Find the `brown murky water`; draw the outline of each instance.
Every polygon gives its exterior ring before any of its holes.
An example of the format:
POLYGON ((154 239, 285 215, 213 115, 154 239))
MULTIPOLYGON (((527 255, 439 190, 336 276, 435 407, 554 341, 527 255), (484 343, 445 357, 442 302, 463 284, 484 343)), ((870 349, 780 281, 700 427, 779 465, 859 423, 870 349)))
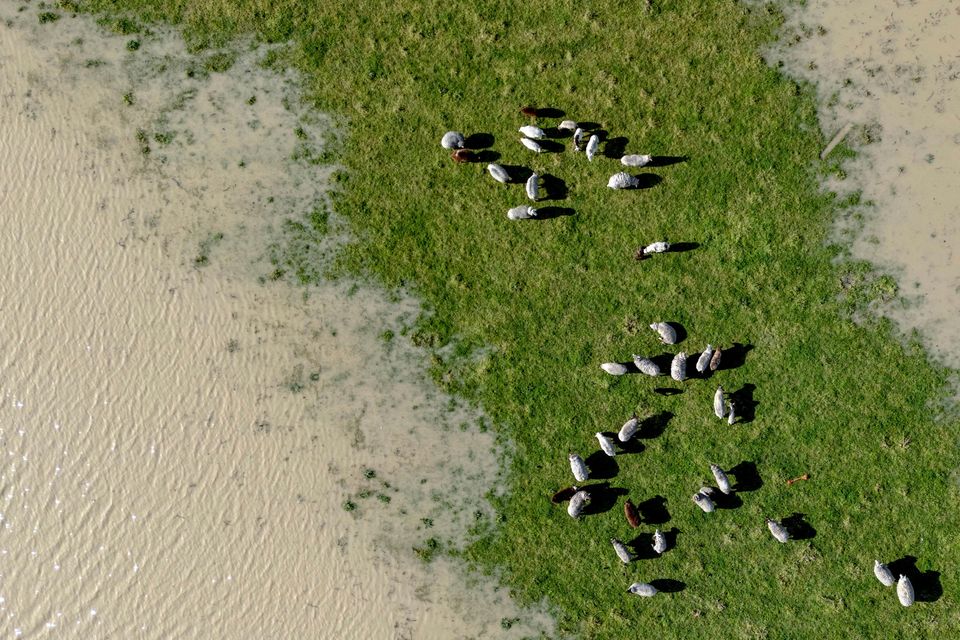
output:
POLYGON ((493 437, 480 428, 483 418, 436 391, 424 375, 425 357, 396 334, 420 312, 414 301, 393 299, 363 286, 331 284, 305 289, 270 280, 266 246, 280 240, 282 223, 324 204, 330 168, 290 158, 320 153, 332 126, 323 116, 300 109, 292 79, 266 73, 256 65, 263 52, 249 49, 227 72, 206 74, 169 33, 143 38, 139 51, 127 51, 128 37, 107 36, 82 16, 41 26, 34 10, 3 3, 0 7, 0 253, 5 257, 0 279, 0 453, 0 636, 105 638, 399 638, 522 637, 553 628, 542 611, 520 610, 492 579, 477 577, 442 555, 426 564, 412 550, 461 545, 469 526, 492 517, 483 496, 497 484, 499 468, 493 437))
POLYGON ((768 56, 773 61, 782 59, 789 74, 817 83, 822 128, 830 136, 848 124, 852 125, 845 140, 858 150, 858 157, 845 165, 847 178, 828 185, 842 192, 862 190, 864 199, 874 205, 861 208, 865 220, 842 221, 840 230, 853 238, 853 256, 868 260, 896 276, 907 304, 882 309, 907 331, 918 330, 936 356, 952 367, 960 367, 960 3, 941 0, 895 0, 888 2, 853 0, 808 0, 801 6, 790 7, 782 41, 768 56))

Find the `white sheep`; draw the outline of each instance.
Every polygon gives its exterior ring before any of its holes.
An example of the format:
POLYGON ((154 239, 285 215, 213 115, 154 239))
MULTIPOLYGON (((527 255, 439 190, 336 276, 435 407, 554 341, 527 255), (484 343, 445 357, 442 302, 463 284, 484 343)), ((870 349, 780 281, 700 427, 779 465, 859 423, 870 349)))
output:
POLYGON ((583 139, 584 131, 580 128, 578 126, 574 132, 572 143, 572 148, 575 153, 581 151, 582 137, 583 139))
POLYGON ((692 499, 697 506, 698 506, 706 513, 711 513, 715 511, 715 506, 706 489, 702 489, 693 495, 692 499))
POLYGON ((725 416, 724 397, 724 392, 722 386, 718 386, 713 399, 713 408, 716 416, 721 419, 725 416))
MULTIPOLYGON (((665 240, 652 243, 644 247, 642 251, 644 255, 648 255, 656 253, 663 253, 669 251, 670 247, 670 243, 665 240)), ((633 178, 635 182, 634 187, 639 184, 639 178, 633 178)))
POLYGON ((609 374, 617 376, 626 374, 628 370, 626 366, 620 363, 612 362, 608 362, 600 365, 603 370, 609 374))
POLYGON ((515 207, 508 210, 507 215, 508 219, 513 220, 518 220, 534 218, 537 216, 537 209, 527 205, 520 205, 522 206, 515 207))
POLYGON ((574 121, 570 120, 563 120, 556 128, 560 130, 565 130, 574 131, 578 128, 578 124, 574 121))
POLYGON ((618 557, 624 564, 628 564, 633 558, 633 557, 626 545, 616 538, 611 538, 611 542, 618 557))
POLYGON ((789 538, 789 533, 783 525, 776 521, 766 517, 766 523, 770 532, 777 541, 781 543, 786 543, 789 538))
POLYGON ((634 364, 638 369, 642 373, 649 376, 658 376, 662 374, 658 365, 650 359, 634 354, 633 359, 634 364))
POLYGON ((900 604, 905 607, 911 606, 914 602, 915 597, 914 590, 911 580, 905 575, 901 575, 897 584, 897 594, 900 604))
POLYGON ((653 536, 653 544, 652 546, 655 553, 659 554, 663 554, 667 549, 667 543, 666 538, 662 532, 658 529, 656 529, 653 536))
POLYGON ((441 145, 444 149, 450 150, 463 148, 465 144, 465 138, 462 133, 455 131, 449 131, 442 136, 441 145))
POLYGON ((586 154, 588 161, 592 161, 592 160, 598 149, 599 145, 599 140, 598 136, 594 134, 589 139, 586 148, 586 154))
POLYGON ((567 509, 568 514, 574 518, 580 517, 585 507, 590 501, 590 496, 586 491, 580 490, 574 494, 569 503, 567 509))
POLYGON ((892 572, 886 564, 882 563, 878 560, 875 560, 874 569, 874 573, 878 580, 886 587, 890 587, 897 583, 897 581, 892 572))
POLYGON ((727 408, 728 412, 727 415, 727 419, 728 425, 733 425, 736 420, 735 403, 731 400, 727 402, 727 408))
POLYGON ((715 480, 716 480, 718 487, 723 494, 728 495, 732 492, 732 489, 728 478, 724 471, 716 464, 710 464, 710 468, 715 480))
POLYGON ((540 128, 533 125, 526 125, 519 128, 519 132, 528 138, 535 139, 542 139, 546 138, 545 132, 540 128))
POLYGON ((663 322, 657 322, 649 325, 651 329, 657 331, 663 344, 676 344, 677 340, 677 332, 670 324, 663 322))
POLYGON ((613 441, 602 433, 598 432, 595 435, 603 451, 607 456, 612 457, 616 456, 616 452, 613 441))
POLYGON ((529 198, 534 201, 538 200, 539 188, 539 176, 534 172, 527 180, 525 186, 526 193, 529 198))
POLYGON ((619 172, 609 178, 607 186, 613 189, 629 189, 639 187, 639 179, 625 172, 619 172))
POLYGON ((652 597, 658 592, 656 588, 651 585, 646 583, 636 582, 629 587, 627 591, 630 593, 643 597, 652 597))
POLYGON ((522 138, 520 141, 526 148, 539 154, 542 152, 542 148, 536 141, 529 138, 522 138))
POLYGON ((586 464, 582 458, 576 453, 570 453, 568 457, 572 473, 578 482, 585 482, 589 477, 589 472, 586 464))
POLYGON ((674 380, 683 382, 686 378, 686 366, 687 354, 681 351, 681 352, 675 355, 671 363, 671 376, 674 380))
POLYGON ((709 344, 699 357, 696 364, 696 370, 701 374, 705 373, 709 366, 710 360, 713 354, 713 346, 709 344))
POLYGON ((652 155, 625 155, 621 157, 621 162, 624 166, 637 167, 644 167, 652 161, 652 155))
POLYGON ((492 177, 497 181, 504 184, 508 183, 510 180, 509 174, 503 166, 491 163, 487 165, 487 170, 492 177))
POLYGON ((618 440, 622 443, 626 443, 634 437, 639 427, 639 418, 635 413, 628 421, 623 424, 618 434, 618 440))

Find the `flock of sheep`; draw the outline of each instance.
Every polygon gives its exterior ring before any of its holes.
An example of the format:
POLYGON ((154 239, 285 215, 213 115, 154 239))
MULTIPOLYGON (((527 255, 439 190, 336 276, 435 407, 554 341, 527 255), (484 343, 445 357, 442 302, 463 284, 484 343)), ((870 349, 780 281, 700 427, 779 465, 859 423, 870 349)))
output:
MULTIPOLYGON (((678 382, 686 381, 688 355, 682 350, 672 358, 669 372, 662 372, 654 360, 634 354, 632 364, 639 373, 653 377, 668 374, 678 382)), ((724 470, 715 463, 709 467, 718 487, 702 487, 692 497, 692 501, 705 513, 714 513, 716 492, 728 496, 734 491, 724 470)), ((908 576, 902 574, 897 580, 887 565, 875 560, 874 574, 885 587, 896 584, 899 601, 904 607, 914 603, 914 589, 908 576)), ((573 131, 572 150, 575 154, 584 151, 588 161, 592 161, 599 149, 600 139, 596 133, 589 136, 584 147, 585 132, 575 121, 565 120, 557 126, 557 131, 573 131)), ((552 500, 556 504, 568 501, 567 512, 572 518, 581 518, 591 499, 589 488, 580 489, 575 485, 556 492, 552 500)), ((471 162, 477 159, 475 152, 465 148, 466 139, 461 132, 449 131, 441 137, 441 147, 452 151, 452 159, 457 162, 471 162)), ((693 366, 702 378, 719 369, 723 349, 708 344, 693 366)), ((718 386, 713 398, 713 412, 718 417, 734 425, 737 416, 735 403, 726 397, 722 386, 718 386)), ((539 141, 548 137, 544 130, 534 124, 519 127, 520 143, 527 149, 538 154, 544 151, 539 141)), ((575 452, 568 455, 571 471, 577 483, 589 480, 590 472, 585 460, 575 452)), ((640 429, 640 418, 636 414, 622 425, 616 437, 621 445, 627 445, 640 429)), ((671 323, 655 322, 649 327, 657 332, 662 344, 673 345, 678 343, 678 333, 671 323)), ((640 179, 625 172, 619 172, 610 177, 607 186, 614 189, 638 188, 640 179)), ((766 517, 766 525, 773 539, 786 544, 792 535, 784 524, 766 517)), ((638 259, 670 250, 670 243, 664 240, 640 247, 635 255, 638 259)), ((537 209, 527 204, 508 209, 507 217, 512 220, 537 218, 537 209)), ((603 453, 611 458, 618 454, 615 440, 598 431, 595 436, 603 453)), ((611 543, 617 557, 626 565, 635 559, 629 547, 618 539, 612 538, 611 543)), ((502 165, 490 163, 486 169, 493 179, 505 185, 512 181, 511 175, 502 165)), ((649 598, 659 592, 657 588, 650 583, 636 582, 628 587, 627 592, 649 598)), ((628 498, 624 505, 625 518, 632 528, 641 526, 642 519, 635 505, 628 498)), ((527 197, 535 202, 539 199, 540 186, 538 174, 532 173, 524 184, 527 197)), ((609 375, 619 376, 630 372, 630 363, 608 362, 599 365, 609 375)), ((654 159, 649 155, 623 155, 620 160, 624 166, 643 167, 654 159)), ((653 535, 652 549, 658 557, 668 550, 667 537, 657 528, 653 535)), ((530 106, 520 110, 525 115, 537 117, 536 110, 530 106)))

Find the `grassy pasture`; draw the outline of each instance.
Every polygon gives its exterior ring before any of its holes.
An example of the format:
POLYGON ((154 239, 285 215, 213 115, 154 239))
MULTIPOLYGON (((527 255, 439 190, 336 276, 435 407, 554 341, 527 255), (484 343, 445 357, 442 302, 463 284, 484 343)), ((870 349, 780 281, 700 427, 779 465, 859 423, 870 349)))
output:
POLYGON ((415 290, 431 311, 411 337, 432 350, 438 383, 481 404, 514 447, 508 496, 497 501, 498 523, 481 523, 466 556, 482 568, 499 568, 520 599, 548 598, 558 609, 562 630, 591 638, 891 638, 960 637, 956 422, 937 417, 945 374, 928 365, 915 341, 902 347, 885 322, 853 323, 852 312, 890 294, 890 285, 825 241, 831 221, 843 203, 817 189, 817 172, 839 171, 838 165, 815 160, 822 146, 810 93, 767 67, 757 53, 779 26, 778 10, 726 1, 552 3, 330 2, 239 0, 90 0, 65 6, 102 12, 124 29, 159 19, 180 24, 197 52, 213 51, 243 32, 286 45, 276 51, 271 64, 301 69, 316 107, 345 119, 336 212, 348 220, 357 239, 342 255, 342 269, 415 290), (606 481, 638 503, 662 496, 676 545, 662 557, 621 565, 608 539, 634 539, 622 515, 622 494, 609 509, 574 522, 548 496, 572 481, 565 454, 596 452, 595 431, 615 431, 633 412, 670 418, 642 441, 643 451, 617 457, 606 481), (604 186, 620 163, 602 155, 592 163, 567 151, 534 156, 517 143, 525 103, 560 109, 571 119, 596 122, 628 151, 684 159, 644 170, 661 180, 649 189, 615 193, 604 186), (501 164, 522 165, 564 180, 566 199, 541 204, 574 211, 545 221, 507 221, 506 208, 527 202, 520 185, 497 185, 479 165, 454 165, 437 143, 446 129, 490 134, 501 164), (638 376, 608 377, 597 366, 603 361, 702 349, 706 343, 744 345, 741 365, 681 384, 638 376), (742 506, 705 515, 689 499, 709 476, 708 463, 755 465, 760 487, 739 494, 742 506), (872 576, 873 559, 890 560, 915 556, 922 602, 906 610, 872 576), (717 383, 751 401, 751 419, 729 427, 712 416, 711 399, 717 383), (762 518, 801 514, 815 535, 780 546, 767 533, 762 518), (697 247, 636 263, 633 249, 664 237, 697 247), (679 322, 689 335, 678 347, 663 347, 646 325, 657 320, 679 322), (672 580, 673 592, 643 601, 624 593, 631 581, 672 580), (813 479, 787 487, 786 480, 806 472, 813 479), (654 388, 676 388, 681 394, 661 396, 654 388))

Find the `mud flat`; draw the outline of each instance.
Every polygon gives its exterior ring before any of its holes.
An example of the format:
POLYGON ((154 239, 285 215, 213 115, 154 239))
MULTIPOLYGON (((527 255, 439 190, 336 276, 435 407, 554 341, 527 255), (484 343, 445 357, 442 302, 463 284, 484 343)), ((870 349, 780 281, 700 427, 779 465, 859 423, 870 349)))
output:
POLYGON ((149 638, 404 638, 523 637, 551 631, 552 621, 540 610, 519 609, 494 580, 470 574, 441 552, 463 543, 469 527, 490 524, 493 515, 483 497, 499 482, 498 451, 482 417, 439 393, 425 376, 425 359, 399 335, 421 311, 415 302, 342 281, 308 289, 293 287, 270 261, 270 245, 288 241, 302 219, 314 220, 302 250, 315 259, 330 250, 336 224, 325 199, 332 168, 319 160, 337 127, 328 119, 299 107, 293 79, 267 73, 257 64, 264 52, 254 49, 205 63, 186 54, 175 35, 160 33, 137 39, 109 35, 81 16, 40 24, 36 8, 0 7, 0 203, 2 209, 0 299, 4 328, 0 335, 0 444, 0 558, 0 635, 149 638))
POLYGON ((876 2, 809 0, 801 6, 790 6, 782 40, 768 55, 770 62, 782 61, 788 74, 817 84, 821 123, 828 139, 849 124, 846 140, 858 153, 856 158, 844 164, 845 179, 832 180, 827 186, 842 193, 861 191, 865 205, 839 223, 838 232, 852 243, 852 257, 867 260, 897 277, 903 302, 881 310, 908 332, 918 330, 936 357, 954 368, 960 367, 960 116, 960 6, 933 0, 876 2))

